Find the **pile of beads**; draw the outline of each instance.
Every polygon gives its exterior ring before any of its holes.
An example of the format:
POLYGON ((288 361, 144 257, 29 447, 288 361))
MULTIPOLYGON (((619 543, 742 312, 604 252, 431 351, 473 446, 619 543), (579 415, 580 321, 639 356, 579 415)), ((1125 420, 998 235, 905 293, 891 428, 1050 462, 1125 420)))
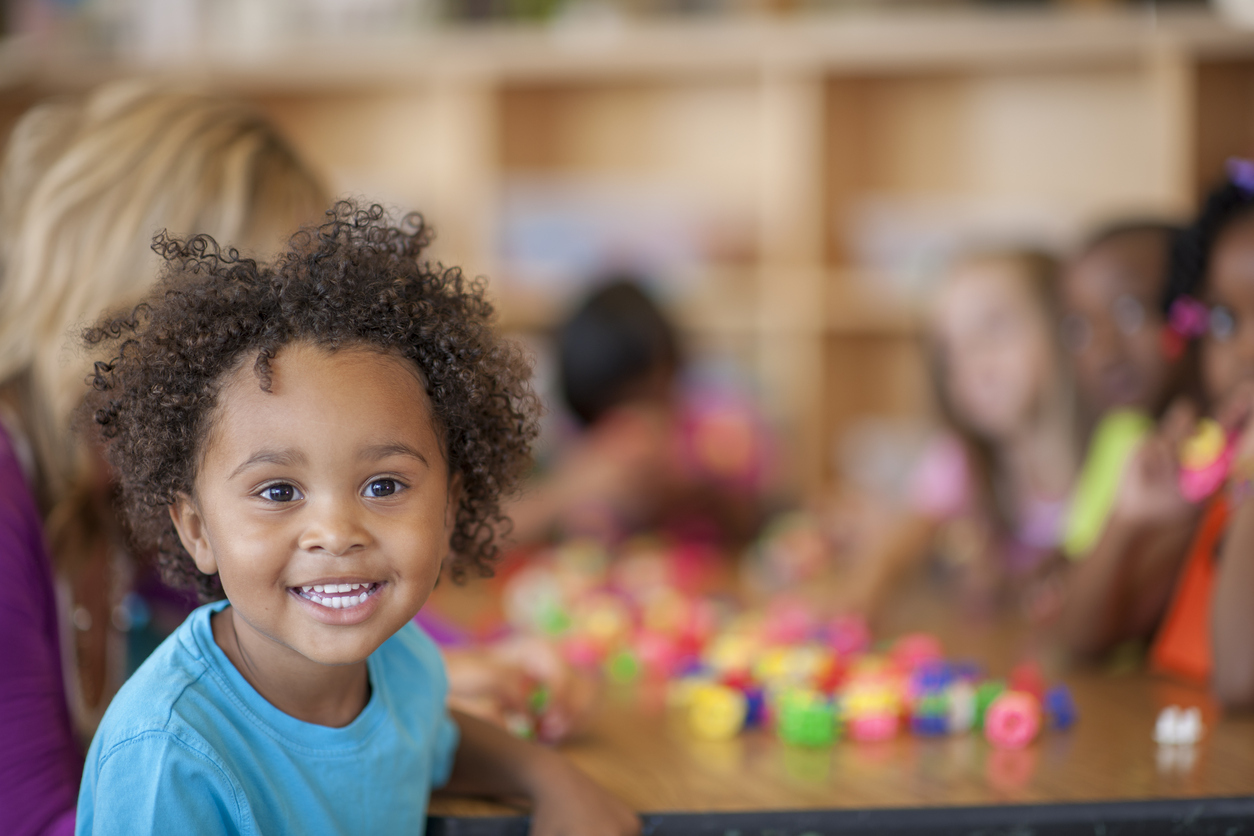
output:
POLYGON ((906 635, 881 652, 873 652, 866 622, 851 617, 821 618, 803 601, 784 593, 774 594, 763 609, 747 610, 704 591, 706 575, 724 562, 706 548, 650 542, 633 543, 613 558, 602 546, 570 542, 519 571, 505 586, 506 616, 516 630, 543 634, 557 642, 571 665, 599 670, 612 682, 669 681, 669 702, 681 712, 692 735, 705 740, 728 739, 754 727, 770 727, 787 744, 822 748, 843 737, 860 743, 887 740, 905 732, 924 737, 980 732, 998 748, 1019 748, 1032 742, 1044 728, 1062 730, 1074 723, 1077 709, 1065 685, 1049 689, 1035 665, 1021 665, 1004 681, 984 677, 977 666, 946 660, 939 641, 929 634, 906 635))
POLYGON ((715 637, 703 659, 703 665, 672 683, 671 702, 686 714, 690 731, 701 739, 728 739, 754 726, 773 725, 779 738, 790 746, 827 747, 843 737, 859 743, 888 740, 906 731, 922 738, 980 732, 997 748, 1020 748, 1034 741, 1044 728, 1063 730, 1075 723, 1076 707, 1068 689, 1060 684, 1048 690, 1034 665, 1019 665, 1006 681, 983 678, 977 667, 945 661, 936 638, 919 633, 899 639, 886 653, 856 652, 845 656, 814 642, 790 646, 766 646, 734 631, 715 637))

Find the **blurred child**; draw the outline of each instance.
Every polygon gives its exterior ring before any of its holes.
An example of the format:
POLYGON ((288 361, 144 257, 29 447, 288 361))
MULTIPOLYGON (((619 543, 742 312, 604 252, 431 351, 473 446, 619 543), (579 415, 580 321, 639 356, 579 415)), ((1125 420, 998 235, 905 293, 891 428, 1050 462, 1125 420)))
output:
POLYGON ((630 833, 640 828, 632 813, 557 755, 444 707, 447 683, 436 647, 412 623, 451 552, 454 575, 491 569, 502 494, 512 488, 528 462, 536 411, 522 354, 494 334, 482 284, 418 262, 430 236, 416 215, 393 227, 377 206, 365 211, 341 202, 325 225, 294 237, 288 250, 268 266, 224 252, 208 237, 157 240, 170 267, 145 305, 88 331, 88 340, 118 352, 111 362, 97 362, 90 407, 119 480, 127 521, 138 543, 155 551, 167 580, 190 586, 206 600, 124 685, 106 714, 89 751, 79 800, 77 832, 421 832, 429 790, 446 784, 459 791, 531 797, 534 833, 630 833))
POLYGON ((1154 668, 1210 683, 1217 697, 1228 706, 1254 706, 1254 606, 1254 506, 1250 501, 1254 469, 1254 249, 1254 162, 1232 161, 1228 180, 1210 194, 1196 220, 1181 236, 1174 251, 1166 301, 1168 345, 1189 346, 1187 361, 1195 368, 1201 387, 1202 409, 1218 421, 1233 450, 1227 485, 1196 508, 1181 494, 1181 445, 1195 428, 1195 417, 1189 405, 1172 406, 1157 432, 1137 449, 1126 468, 1110 518, 1095 548, 1075 574, 1064 630, 1071 647, 1082 653, 1098 653, 1127 638, 1148 637, 1162 620, 1150 653, 1154 668))
POLYGON ((1166 284, 1171 241, 1179 230, 1169 224, 1147 221, 1112 224, 1091 237, 1063 273, 1061 289, 1064 309, 1063 338, 1071 354, 1081 406, 1094 427, 1072 501, 1063 542, 1064 553, 1075 560, 1093 548, 1110 510, 1123 468, 1133 449, 1151 430, 1179 383, 1180 355, 1169 356, 1162 339, 1161 300, 1166 284))
POLYGON ((707 410, 679 390, 683 361, 677 333, 665 314, 633 278, 621 276, 597 288, 559 328, 556 339, 561 393, 580 430, 557 450, 549 467, 509 509, 516 543, 535 542, 558 535, 592 536, 612 541, 623 534, 694 519, 710 523, 718 536, 740 542, 753 533, 760 519, 753 501, 765 467, 762 434, 741 409, 707 410))
POLYGON ((845 606, 873 616, 903 574, 935 550, 959 567, 970 605, 990 605, 1007 589, 1025 586, 1044 567, 1059 545, 1067 498, 1076 469, 1074 410, 1069 375, 1056 332, 1055 264, 1037 252, 1012 250, 975 253, 960 260, 940 289, 928 321, 926 343, 936 395, 948 432, 926 452, 913 479, 906 517, 853 581, 845 606))

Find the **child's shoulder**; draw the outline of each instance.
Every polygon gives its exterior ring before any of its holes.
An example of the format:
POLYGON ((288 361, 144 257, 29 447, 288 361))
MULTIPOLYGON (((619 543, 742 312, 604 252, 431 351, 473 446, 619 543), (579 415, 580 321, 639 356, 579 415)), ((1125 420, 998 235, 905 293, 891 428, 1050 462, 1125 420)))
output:
POLYGON ((217 607, 208 605, 196 610, 154 651, 124 684, 112 701, 102 721, 93 745, 103 755, 111 748, 135 739, 164 733, 179 738, 198 738, 199 718, 186 715, 201 713, 196 704, 203 702, 203 691, 213 688, 201 633, 211 636, 209 617, 217 607))

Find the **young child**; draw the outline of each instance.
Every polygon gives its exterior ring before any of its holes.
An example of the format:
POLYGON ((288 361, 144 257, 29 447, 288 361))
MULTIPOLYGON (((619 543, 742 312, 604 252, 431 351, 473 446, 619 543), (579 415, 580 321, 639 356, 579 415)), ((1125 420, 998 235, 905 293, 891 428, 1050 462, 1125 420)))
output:
POLYGON ((1216 696, 1228 706, 1254 706, 1254 607, 1254 506, 1250 501, 1254 462, 1254 243, 1254 162, 1232 161, 1228 180, 1211 193, 1193 225, 1182 234, 1175 249, 1166 299, 1168 343, 1192 343, 1189 358, 1201 383, 1203 408, 1218 421, 1233 448, 1228 485, 1197 507, 1186 501, 1179 486, 1181 445, 1196 424, 1188 406, 1172 407, 1154 436, 1140 446, 1129 461, 1109 520, 1095 548, 1076 573, 1064 625, 1066 639, 1079 653, 1098 653, 1125 639, 1150 637, 1161 620, 1150 654, 1155 669, 1210 683, 1216 696))
POLYGON ((1072 501, 1063 540, 1063 550, 1069 558, 1078 559, 1092 549, 1110 511, 1124 465, 1135 446, 1148 435, 1180 383, 1180 353, 1168 350, 1161 338, 1163 322, 1160 303, 1166 286, 1171 241, 1180 229, 1164 222, 1127 221, 1109 225, 1091 236, 1062 274, 1063 338, 1071 356, 1080 402, 1093 428, 1072 501))
POLYGON ((222 251, 208 237, 157 240, 168 270, 147 303, 88 332, 88 344, 107 347, 114 360, 97 363, 91 407, 119 481, 128 524, 139 546, 156 551, 167 579, 194 587, 206 601, 133 675, 109 707, 88 753, 76 818, 78 833, 237 832, 279 833, 422 832, 430 789, 529 797, 533 802, 532 833, 633 833, 640 827, 631 812, 558 756, 474 719, 445 712, 446 679, 434 644, 411 624, 451 552, 455 574, 488 571, 495 553, 501 499, 525 468, 535 428, 535 404, 520 351, 494 335, 483 285, 418 262, 429 236, 416 215, 393 227, 378 206, 365 211, 341 202, 323 227, 295 236, 286 252, 268 266, 222 251))
POLYGON ((956 264, 934 302, 927 333, 928 353, 937 399, 948 430, 924 455, 913 478, 905 516, 853 580, 843 607, 873 616, 902 574, 935 550, 959 566, 971 605, 987 606, 1009 587, 1025 585, 1055 551, 1076 463, 1070 380, 1056 333, 1055 268, 1051 259, 1035 252, 1014 250, 973 253, 956 264))
POLYGON ((684 360, 675 326, 634 277, 618 275, 595 289, 558 328, 556 347, 562 398, 580 427, 555 453, 550 467, 510 506, 514 540, 522 545, 562 534, 613 540, 633 531, 671 527, 701 528, 736 544, 754 534, 761 517, 757 505, 765 468, 763 435, 743 409, 731 408, 731 398, 722 397, 721 414, 681 387, 684 360))

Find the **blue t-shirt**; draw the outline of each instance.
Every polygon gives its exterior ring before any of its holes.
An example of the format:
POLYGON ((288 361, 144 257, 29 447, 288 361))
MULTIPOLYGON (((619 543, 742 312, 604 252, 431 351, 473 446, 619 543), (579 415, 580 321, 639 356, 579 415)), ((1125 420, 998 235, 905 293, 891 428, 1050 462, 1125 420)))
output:
POLYGON ((269 704, 241 675, 214 641, 209 616, 228 605, 224 600, 198 608, 125 683, 106 712, 90 748, 79 795, 76 834, 264 834, 423 833, 429 791, 448 781, 459 734, 445 707, 447 679, 437 648, 411 621, 367 659, 372 694, 364 710, 345 728, 332 728, 297 720, 269 704))

